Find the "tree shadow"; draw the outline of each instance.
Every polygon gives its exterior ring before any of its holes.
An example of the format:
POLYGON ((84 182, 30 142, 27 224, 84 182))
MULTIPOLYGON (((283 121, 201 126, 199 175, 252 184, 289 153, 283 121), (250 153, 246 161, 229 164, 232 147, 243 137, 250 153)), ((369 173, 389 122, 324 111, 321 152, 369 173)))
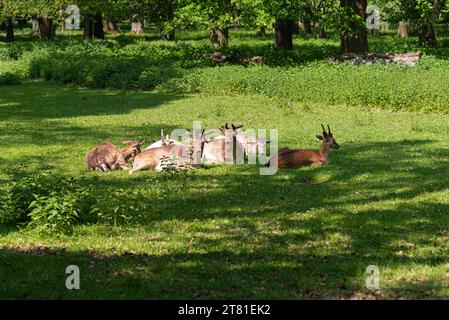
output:
POLYGON ((58 85, 51 87, 46 84, 41 82, 24 84, 18 86, 0 87, 0 116, 3 121, 8 120, 22 120, 37 121, 45 119, 79 117, 81 116, 127 114, 134 110, 143 109, 154 109, 171 101, 183 98, 183 95, 159 93, 153 92, 127 92, 115 90, 101 90, 66 87, 58 85))
MULTIPOLYGON (((4 299, 177 299, 333 299, 349 298, 355 291, 369 296, 370 290, 363 289, 364 277, 364 265, 369 265, 370 259, 359 259, 359 265, 353 263, 355 257, 348 255, 322 256, 301 256, 290 254, 275 254, 268 250, 259 250, 249 253, 236 253, 227 251, 204 253, 177 253, 160 255, 135 254, 127 252, 115 254, 104 254, 94 251, 69 251, 43 247, 34 249, 18 248, 0 249, 0 262, 2 287, 0 294, 4 299), (68 276, 65 272, 68 265, 76 265, 80 271, 80 290, 66 290, 65 281, 68 276), (344 277, 333 277, 341 273, 344 277)), ((418 289, 405 282, 385 297, 417 298, 422 296, 418 289)), ((408 259, 399 259, 393 262, 396 266, 406 265, 412 261, 408 259)), ((429 260, 414 259, 413 263, 426 265, 429 260)), ((427 290, 435 290, 442 286, 436 283, 427 290)), ((440 263, 442 259, 432 259, 433 263, 440 263)))

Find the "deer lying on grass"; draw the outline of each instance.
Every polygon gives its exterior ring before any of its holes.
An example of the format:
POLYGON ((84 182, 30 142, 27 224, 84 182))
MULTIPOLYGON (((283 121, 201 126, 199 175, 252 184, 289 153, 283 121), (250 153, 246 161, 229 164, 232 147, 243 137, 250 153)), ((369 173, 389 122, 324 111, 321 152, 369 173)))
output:
POLYGON ((185 160, 183 159, 184 151, 185 146, 178 145, 174 144, 169 144, 158 147, 151 148, 145 150, 136 156, 133 160, 133 166, 129 173, 131 174, 139 170, 149 169, 153 169, 157 171, 164 169, 164 163, 167 163, 170 159, 172 162, 174 167, 181 167, 186 166, 185 160))
MULTIPOLYGON (((316 137, 324 142, 321 150, 299 149, 290 149, 287 147, 282 149, 278 151, 278 168, 297 168, 307 166, 320 166, 324 164, 328 161, 328 156, 330 149, 339 149, 340 147, 335 140, 328 124, 328 133, 322 124, 321 125, 323 131, 323 135, 317 135, 316 137)), ((271 158, 267 165, 270 166, 271 158)))
POLYGON ((140 146, 144 143, 143 142, 133 141, 124 141, 123 144, 130 145, 125 148, 119 149, 111 143, 105 142, 99 145, 94 149, 89 152, 86 157, 86 163, 89 170, 99 170, 103 172, 111 170, 119 169, 128 170, 127 162, 133 159, 137 155, 141 152, 140 146))
POLYGON ((217 163, 234 162, 238 154, 244 155, 244 150, 242 145, 237 140, 237 129, 243 127, 243 125, 238 125, 232 124, 231 129, 228 124, 229 123, 225 123, 220 129, 216 130, 209 131, 203 134, 202 141, 202 146, 201 163, 217 163), (221 133, 218 136, 211 140, 207 140, 205 137, 215 132, 221 133))
POLYGON ((255 136, 238 133, 236 136, 237 142, 243 147, 245 154, 245 156, 254 155, 261 155, 265 153, 268 143, 270 143, 270 140, 265 138, 256 138, 255 136))

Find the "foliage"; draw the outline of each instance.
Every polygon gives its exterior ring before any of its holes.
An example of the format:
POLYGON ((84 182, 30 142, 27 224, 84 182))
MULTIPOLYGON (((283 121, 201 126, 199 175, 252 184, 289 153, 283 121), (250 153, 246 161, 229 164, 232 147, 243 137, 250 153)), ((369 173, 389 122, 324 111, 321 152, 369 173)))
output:
POLYGON ((109 192, 102 195, 91 186, 82 185, 79 181, 73 178, 52 177, 49 173, 45 172, 18 179, 15 179, 3 184, 0 189, 0 224, 25 225, 28 230, 33 230, 40 233, 51 233, 58 234, 71 232, 76 225, 97 223, 120 225, 146 221, 148 217, 148 210, 152 205, 143 200, 141 193, 136 191, 128 192, 124 189, 119 188, 113 192, 109 192))
POLYGON ((147 209, 152 208, 139 191, 130 191, 120 188, 97 198, 97 202, 92 207, 91 213, 98 222, 115 225, 121 225, 137 223, 147 223, 149 218, 147 209))
POLYGON ((82 214, 88 214, 81 210, 86 207, 84 201, 90 197, 90 193, 85 189, 72 191, 63 188, 59 191, 53 191, 47 196, 35 195, 35 199, 30 203, 29 208, 31 211, 28 215, 30 220, 26 225, 28 229, 30 229, 40 233, 70 233, 76 224, 78 224, 82 214))
POLYGON ((5 73, 0 73, 0 85, 17 85, 21 83, 22 82, 20 76, 14 73, 10 72, 3 72, 5 73))

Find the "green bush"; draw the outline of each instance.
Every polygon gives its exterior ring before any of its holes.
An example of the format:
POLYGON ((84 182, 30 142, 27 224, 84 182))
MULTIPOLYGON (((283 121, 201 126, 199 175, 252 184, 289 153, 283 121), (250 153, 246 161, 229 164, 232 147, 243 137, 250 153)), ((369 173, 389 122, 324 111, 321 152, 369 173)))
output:
POLYGON ((152 66, 147 68, 140 74, 139 78, 136 83, 136 87, 140 89, 150 90, 163 85, 168 81, 173 78, 177 78, 182 76, 186 72, 179 68, 166 67, 166 68, 152 66))
POLYGON ((90 194, 87 189, 82 189, 74 191, 64 189, 60 191, 53 191, 47 196, 39 196, 35 195, 35 200, 31 202, 29 208, 31 211, 28 215, 30 220, 27 224, 27 228, 42 233, 70 233, 73 229, 74 226, 80 222, 83 214, 87 214, 82 210, 86 208, 85 203, 86 199, 90 199, 90 194))
POLYGON ((75 225, 97 223, 118 225, 141 222, 147 219, 151 204, 146 202, 139 191, 130 191, 119 189, 112 193, 104 193, 91 187, 81 186, 77 179, 56 177, 44 172, 29 177, 19 178, 2 184, 0 188, 0 223, 7 224, 24 225, 27 229, 45 233, 70 233, 75 225))
POLYGON ((6 72, 4 73, 0 73, 0 85, 17 85, 21 83, 21 77, 17 74, 10 72, 6 72))
POLYGON ((31 211, 29 207, 31 203, 34 199, 35 195, 48 195, 50 185, 47 174, 43 173, 11 181, 3 184, 0 188, 0 223, 21 223, 26 221, 29 219, 28 215, 31 211))
MULTIPOLYGON (((16 84, 25 79, 42 79, 94 88, 160 90, 172 93, 183 93, 202 92, 210 94, 243 93, 265 95, 279 100, 280 104, 289 101, 381 108, 397 110, 449 112, 447 105, 449 94, 449 62, 445 59, 449 54, 446 48, 420 48, 416 39, 399 40, 394 37, 384 36, 370 38, 371 51, 388 51, 405 52, 421 50, 424 54, 418 65, 412 68, 399 65, 390 65, 352 66, 347 64, 329 63, 325 61, 327 54, 338 52, 338 42, 333 39, 323 40, 311 39, 305 40, 295 39, 295 49, 290 52, 275 49, 272 45, 265 42, 250 44, 246 43, 219 49, 224 53, 241 59, 253 55, 262 55, 265 59, 264 65, 248 65, 240 61, 233 64, 213 62, 209 57, 213 50, 206 41, 153 42, 127 37, 119 37, 109 40, 80 41, 76 40, 62 40, 39 42, 19 42, 0 45, 0 84, 16 84)), ((233 39, 238 44, 240 39, 233 39)))

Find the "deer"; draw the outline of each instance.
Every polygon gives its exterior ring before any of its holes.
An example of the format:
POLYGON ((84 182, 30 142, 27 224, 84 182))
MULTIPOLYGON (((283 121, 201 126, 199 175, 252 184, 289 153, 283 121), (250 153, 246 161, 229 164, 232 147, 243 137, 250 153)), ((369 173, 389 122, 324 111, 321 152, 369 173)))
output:
POLYGON ((173 162, 170 166, 179 167, 184 167, 187 165, 184 156, 186 152, 184 146, 173 144, 169 144, 158 147, 151 148, 145 150, 140 153, 133 159, 132 168, 128 173, 132 174, 137 171, 147 169, 154 169, 152 170, 160 171, 164 169, 164 163, 173 162))
POLYGON ((128 147, 120 149, 113 144, 109 142, 104 142, 99 145, 88 153, 85 158, 87 166, 89 170, 98 170, 102 172, 119 169, 128 170, 127 162, 131 160, 141 152, 140 146, 145 142, 131 141, 127 141, 123 141, 123 144, 128 145, 128 147))
POLYGON ((153 143, 145 149, 143 150, 153 149, 151 148, 161 147, 167 145, 173 144, 178 145, 183 145, 183 143, 177 140, 171 139, 170 139, 168 135, 164 138, 163 128, 162 130, 161 128, 161 139, 153 143))
POLYGON ((244 152, 243 146, 237 140, 237 130, 244 125, 232 124, 230 128, 227 122, 220 129, 207 132, 203 132, 202 136, 201 163, 223 163, 227 162, 231 160, 234 161, 239 151, 243 156, 244 152), (218 131, 221 134, 211 140, 207 140, 206 136, 218 131))
POLYGON ((256 138, 255 136, 238 133, 236 136, 237 142, 240 143, 244 150, 246 158, 250 155, 261 155, 265 153, 267 145, 270 143, 270 140, 265 138, 256 138))
MULTIPOLYGON (((315 135, 319 140, 323 141, 323 144, 321 150, 302 149, 290 149, 286 147, 279 150, 277 155, 278 159, 278 168, 296 168, 308 166, 320 166, 328 162, 328 156, 331 149, 339 149, 340 147, 334 138, 329 125, 327 125, 328 129, 327 133, 322 123, 321 125, 323 131, 322 135, 315 135)), ((273 161, 274 160, 270 159, 266 166, 270 166, 273 161)))

